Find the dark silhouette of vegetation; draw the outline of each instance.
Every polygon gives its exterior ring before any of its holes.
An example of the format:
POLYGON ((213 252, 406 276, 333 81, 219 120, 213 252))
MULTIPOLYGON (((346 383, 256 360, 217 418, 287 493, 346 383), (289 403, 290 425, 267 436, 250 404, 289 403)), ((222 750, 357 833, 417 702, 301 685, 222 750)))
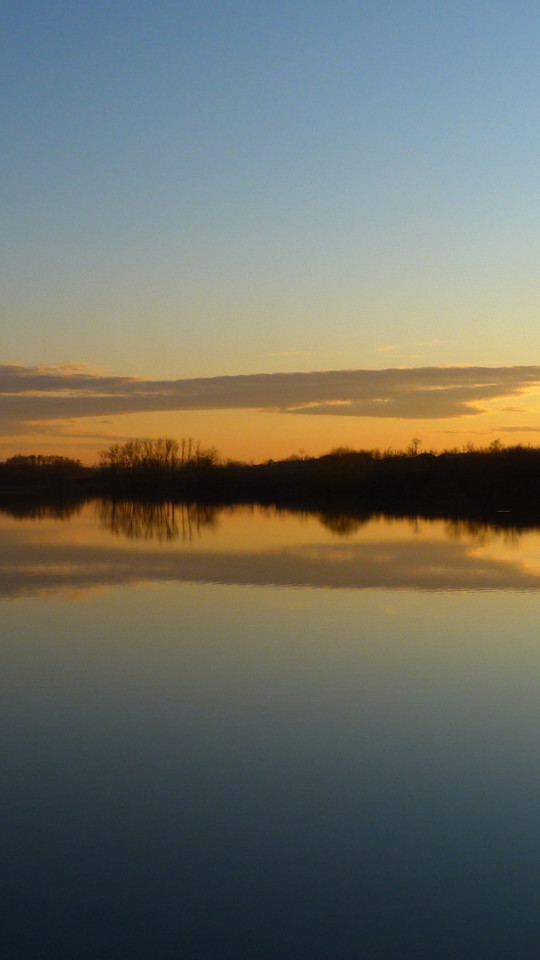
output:
POLYGON ((166 475, 189 469, 204 469, 216 464, 218 460, 217 451, 213 448, 203 448, 201 443, 190 438, 184 438, 180 442, 167 437, 154 439, 134 439, 121 444, 117 443, 100 452, 100 466, 103 471, 116 475, 127 475, 143 477, 166 475))
POLYGON ((83 498, 80 485, 88 475, 88 470, 79 460, 60 456, 42 455, 15 455, 0 463, 0 507, 19 519, 53 517, 57 519, 67 519, 82 507, 83 498))
POLYGON ((0 482, 25 483, 62 482, 82 475, 85 469, 80 460, 54 455, 19 455, 11 457, 0 463, 0 482))
POLYGON ((381 513, 385 514, 475 518, 478 522, 519 523, 540 523, 540 448, 520 445, 505 448, 497 441, 482 449, 447 450, 441 453, 421 451, 419 438, 414 438, 406 451, 356 450, 340 447, 316 458, 304 455, 256 464, 220 460, 214 448, 205 448, 194 439, 135 439, 109 447, 101 453, 99 467, 85 467, 76 459, 37 455, 12 457, 0 464, 0 500, 4 502, 36 495, 81 499, 92 496, 112 497, 119 501, 162 500, 208 503, 255 503, 280 505, 325 513, 335 529, 347 530, 347 517, 381 513))

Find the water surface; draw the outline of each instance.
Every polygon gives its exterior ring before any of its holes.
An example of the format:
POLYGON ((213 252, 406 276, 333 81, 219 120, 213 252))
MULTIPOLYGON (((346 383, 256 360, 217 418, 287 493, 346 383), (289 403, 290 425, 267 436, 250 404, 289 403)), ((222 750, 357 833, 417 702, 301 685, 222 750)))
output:
POLYGON ((537 957, 540 938, 538 911, 540 852, 540 643, 540 538, 538 533, 435 522, 289 514, 257 508, 215 509, 95 502, 62 519, 47 510, 30 519, 0 514, 1 724, 4 783, 1 798, 3 935, 12 957, 178 957, 223 960, 268 958, 537 957))

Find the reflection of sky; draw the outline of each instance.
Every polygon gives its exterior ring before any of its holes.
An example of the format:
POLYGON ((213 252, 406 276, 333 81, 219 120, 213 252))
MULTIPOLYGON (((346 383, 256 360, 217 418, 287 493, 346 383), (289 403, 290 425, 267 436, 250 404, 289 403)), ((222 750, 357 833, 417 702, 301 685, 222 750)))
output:
POLYGON ((540 536, 537 532, 513 536, 503 531, 437 522, 394 520, 345 523, 317 515, 301 515, 249 507, 219 510, 199 516, 183 506, 155 508, 144 517, 116 513, 112 528, 110 511, 97 504, 88 504, 67 522, 47 518, 37 521, 3 517, 0 529, 0 593, 5 596, 63 589, 81 589, 147 581, 176 581, 263 585, 437 590, 514 589, 538 589, 540 585, 540 536), (334 532, 345 528, 347 536, 334 532))
POLYGON ((351 960, 361 942, 368 956, 428 956, 505 958, 513 955, 534 956, 530 940, 536 936, 539 848, 537 806, 540 651, 536 639, 540 595, 489 592, 441 593, 259 589, 188 583, 153 583, 72 599, 57 596, 3 605, 2 672, 0 679, 0 733, 5 777, 0 809, 4 867, 14 879, 6 891, 7 927, 17 927, 16 899, 32 904, 32 925, 24 917, 15 933, 24 940, 32 930, 57 949, 56 956, 96 957, 104 941, 110 956, 226 957, 219 943, 232 944, 231 956, 351 960), (72 952, 57 948, 67 938, 72 952), (253 953, 260 937, 266 948, 253 953))

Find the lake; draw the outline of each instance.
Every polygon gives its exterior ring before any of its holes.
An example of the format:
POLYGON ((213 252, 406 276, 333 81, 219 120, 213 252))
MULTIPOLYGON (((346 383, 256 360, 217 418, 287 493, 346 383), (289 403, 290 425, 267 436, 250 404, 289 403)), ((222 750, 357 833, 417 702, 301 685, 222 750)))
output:
POLYGON ((302 514, 257 507, 221 508, 94 501, 73 510, 46 508, 0 514, 1 718, 2 938, 6 955, 18 958, 181 958, 185 960, 352 960, 537 958, 540 941, 540 532, 436 521, 302 514))

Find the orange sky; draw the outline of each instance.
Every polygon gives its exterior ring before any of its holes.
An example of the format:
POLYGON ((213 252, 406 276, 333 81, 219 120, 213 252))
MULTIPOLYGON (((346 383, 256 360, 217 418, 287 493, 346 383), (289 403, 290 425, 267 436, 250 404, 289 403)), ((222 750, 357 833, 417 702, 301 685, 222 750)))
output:
POLYGON ((504 444, 524 443, 536 445, 540 430, 540 367, 420 368, 317 372, 293 374, 164 381, 108 376, 75 366, 36 368, 6 365, 0 369, 0 455, 6 457, 18 452, 53 453, 78 457, 88 464, 96 461, 99 450, 132 437, 193 437, 206 446, 214 446, 223 458, 260 461, 295 454, 318 455, 337 446, 370 449, 406 449, 413 437, 419 439, 421 450, 461 449, 469 443, 482 447, 497 439, 504 444), (192 409, 198 405, 214 409, 192 409), (378 415, 368 415, 373 407, 378 415))

